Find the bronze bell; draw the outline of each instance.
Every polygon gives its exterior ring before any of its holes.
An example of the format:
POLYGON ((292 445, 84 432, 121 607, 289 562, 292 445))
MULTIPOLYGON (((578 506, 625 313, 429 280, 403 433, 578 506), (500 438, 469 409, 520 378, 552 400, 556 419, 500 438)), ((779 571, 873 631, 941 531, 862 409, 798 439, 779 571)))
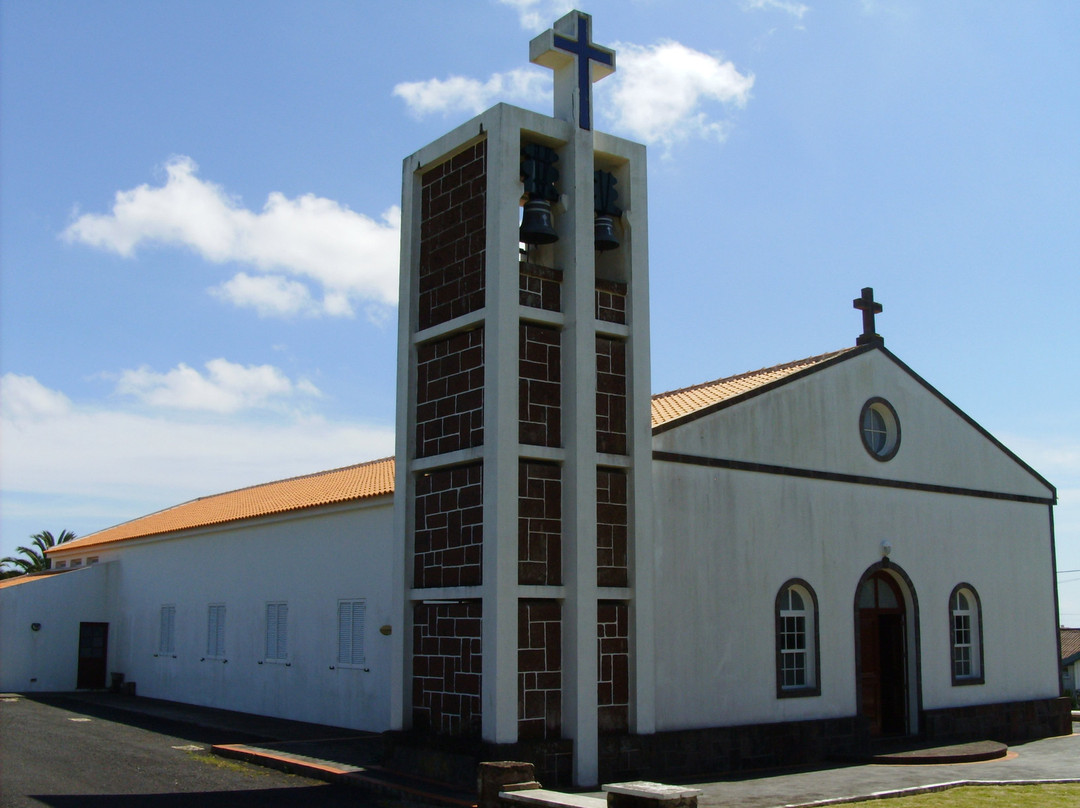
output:
POLYGON ((519 231, 519 241, 529 244, 549 244, 558 240, 558 235, 552 224, 551 202, 541 198, 531 198, 525 203, 522 220, 519 231))
POLYGON ((594 221, 594 238, 596 250, 601 252, 614 249, 620 246, 620 241, 616 232, 614 224, 614 217, 609 214, 596 214, 594 221))

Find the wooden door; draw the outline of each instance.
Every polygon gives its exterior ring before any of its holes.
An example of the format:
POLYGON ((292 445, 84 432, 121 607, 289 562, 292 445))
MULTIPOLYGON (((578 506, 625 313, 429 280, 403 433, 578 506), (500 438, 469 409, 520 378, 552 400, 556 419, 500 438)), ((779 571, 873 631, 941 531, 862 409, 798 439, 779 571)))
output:
POLYGON ((887 576, 878 572, 865 581, 859 593, 858 626, 858 687, 862 715, 868 718, 871 736, 906 734, 907 730, 907 687, 905 611, 903 597, 895 583, 887 576))
POLYGON ((104 689, 106 684, 108 623, 81 622, 80 627, 76 689, 104 689))
POLYGON ((880 677, 881 733, 887 735, 905 734, 907 730, 907 706, 905 638, 903 615, 895 613, 886 613, 878 615, 879 661, 880 677))
POLYGON ((880 658, 877 625, 877 615, 869 610, 860 610, 860 664, 859 668, 862 714, 869 719, 871 736, 881 735, 881 682, 879 666, 880 658))

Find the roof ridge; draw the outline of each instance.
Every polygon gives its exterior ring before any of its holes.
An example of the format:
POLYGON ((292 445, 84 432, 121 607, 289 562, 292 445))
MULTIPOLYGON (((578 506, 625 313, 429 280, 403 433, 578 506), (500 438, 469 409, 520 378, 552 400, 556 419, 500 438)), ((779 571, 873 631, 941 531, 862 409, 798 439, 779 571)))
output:
POLYGON ((772 372, 784 370, 801 365, 815 364, 854 349, 849 347, 823 353, 805 358, 735 374, 673 390, 653 394, 651 398, 655 400, 662 397, 684 393, 703 388, 710 387, 772 372))
POLYGON ((354 464, 350 464, 340 467, 318 471, 246 486, 197 497, 153 513, 159 513, 192 503, 266 487, 274 485, 312 478, 395 460, 394 455, 354 464))

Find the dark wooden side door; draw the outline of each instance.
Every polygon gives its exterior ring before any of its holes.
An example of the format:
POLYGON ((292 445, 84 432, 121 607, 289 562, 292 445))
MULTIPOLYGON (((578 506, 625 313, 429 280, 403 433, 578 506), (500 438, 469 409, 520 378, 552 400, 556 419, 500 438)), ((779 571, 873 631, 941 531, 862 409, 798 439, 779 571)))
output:
POLYGON ((881 734, 886 735, 898 735, 907 733, 907 695, 905 661, 905 641, 904 618, 902 614, 886 613, 878 616, 881 694, 881 734))
POLYGON ((108 623, 80 622, 77 680, 76 689, 105 689, 106 683, 108 632, 108 623))

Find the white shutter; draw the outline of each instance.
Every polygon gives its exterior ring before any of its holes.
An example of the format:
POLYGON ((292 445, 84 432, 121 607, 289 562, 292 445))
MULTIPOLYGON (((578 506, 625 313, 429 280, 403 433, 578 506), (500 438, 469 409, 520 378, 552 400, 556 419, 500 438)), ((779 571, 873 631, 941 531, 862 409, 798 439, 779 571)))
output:
POLYGON ((267 659, 283 660, 287 658, 287 620, 288 608, 287 603, 273 603, 267 604, 266 617, 266 650, 265 655, 267 659))
POLYGON ((162 606, 160 616, 159 649, 159 653, 166 654, 171 654, 175 653, 175 606, 162 606))
POLYGON ((338 620, 338 660, 339 664, 363 665, 365 660, 364 651, 364 630, 366 601, 362 600, 339 601, 338 620))
POLYGON ((224 656, 225 620, 225 605, 210 605, 209 610, 207 644, 207 656, 219 658, 224 656))

